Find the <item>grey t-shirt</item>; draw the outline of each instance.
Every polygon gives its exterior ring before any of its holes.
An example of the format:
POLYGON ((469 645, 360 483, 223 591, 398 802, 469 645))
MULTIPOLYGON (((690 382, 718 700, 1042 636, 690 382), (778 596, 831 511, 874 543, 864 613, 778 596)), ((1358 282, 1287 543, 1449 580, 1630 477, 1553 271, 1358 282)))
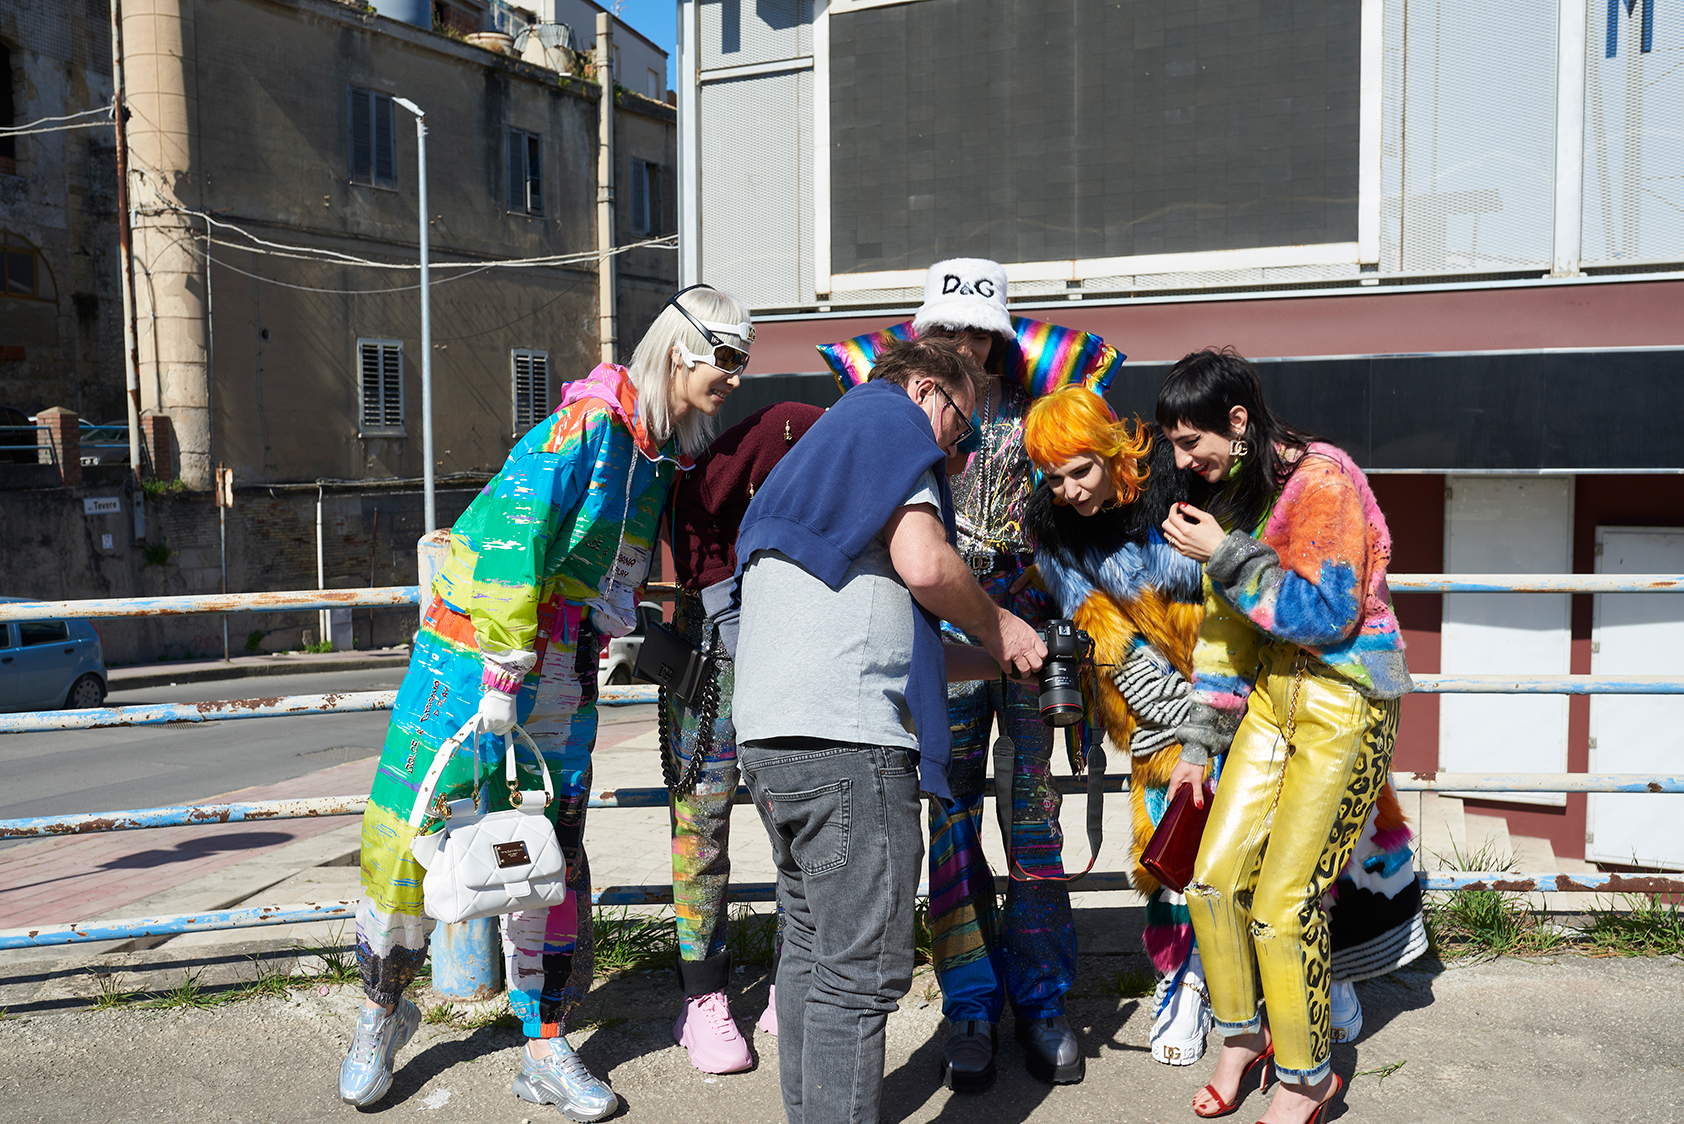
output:
MULTIPOLYGON (((886 541, 881 532, 852 564, 836 591, 790 559, 775 551, 758 551, 743 570, 740 633, 736 654, 732 717, 739 744, 779 737, 811 737, 825 740, 915 748, 918 743, 904 693, 911 668, 916 609, 911 594, 894 570, 886 541)), ((940 510, 938 481, 932 470, 921 477, 900 505, 929 504, 940 510)))

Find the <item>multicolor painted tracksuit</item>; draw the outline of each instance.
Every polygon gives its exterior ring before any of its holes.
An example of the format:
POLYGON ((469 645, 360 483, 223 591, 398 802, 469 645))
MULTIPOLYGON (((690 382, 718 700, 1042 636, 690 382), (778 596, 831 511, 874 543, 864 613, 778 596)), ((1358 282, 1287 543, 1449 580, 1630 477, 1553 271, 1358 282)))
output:
POLYGON ((1313 1086, 1330 1072, 1331 935, 1324 900, 1357 847, 1388 776, 1401 696, 1412 688, 1385 575, 1392 547, 1385 521, 1363 474, 1344 452, 1322 442, 1307 448, 1255 536, 1231 531, 1205 566, 1214 596, 1194 653, 1194 713, 1179 731, 1183 760, 1198 764, 1222 746, 1229 749, 1185 899, 1204 965, 1215 1025, 1225 1036, 1252 1032, 1267 1005, 1277 1073, 1285 1080, 1313 1086))
MULTIPOLYGON (((486 685, 517 693, 518 720, 543 753, 555 782, 556 798, 549 811, 568 862, 568 896, 561 905, 503 917, 503 950, 511 1004, 529 1038, 559 1036, 569 1011, 591 985, 593 962, 589 865, 582 840, 595 734, 599 632, 629 628, 633 587, 641 580, 677 460, 652 440, 638 414, 636 394, 625 369, 605 363, 567 387, 560 407, 516 444, 503 467, 452 528, 451 554, 433 584, 433 597, 397 698, 362 827, 362 898, 358 911, 358 955, 365 994, 389 1005, 413 982, 425 958, 433 921, 423 913, 422 870, 410 852, 409 814, 437 749, 475 715, 486 685)), ((463 744, 437 784, 438 797, 466 799, 482 772, 501 778, 502 746, 463 744)), ((492 782, 484 787, 492 810, 508 807, 505 786, 492 782)), ((520 762, 522 788, 540 787, 536 762, 520 762)))

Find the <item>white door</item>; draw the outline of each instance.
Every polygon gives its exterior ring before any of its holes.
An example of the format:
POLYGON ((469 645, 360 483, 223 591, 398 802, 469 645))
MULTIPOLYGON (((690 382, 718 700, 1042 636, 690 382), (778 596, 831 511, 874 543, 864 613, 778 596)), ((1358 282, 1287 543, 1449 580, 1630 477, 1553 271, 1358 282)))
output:
MULTIPOLYGON (((1446 507, 1446 573, 1567 573, 1571 571, 1572 477, 1451 476, 1446 507)), ((1570 669, 1570 598, 1567 594, 1449 594, 1444 597, 1441 666, 1444 673, 1567 674, 1570 669)), ((1455 773, 1564 772, 1567 766, 1567 697, 1556 695, 1448 695, 1441 696, 1439 769, 1455 773)), ((1563 794, 1500 794, 1503 801, 1562 805, 1563 794)), ((1492 794, 1465 793, 1459 795, 1492 798, 1492 794)))
MULTIPOLYGON (((1592 672, 1601 675, 1684 675, 1684 593, 1631 594, 1596 595, 1593 634, 1592 672)), ((1604 773, 1677 774, 1684 759, 1684 696, 1593 695, 1590 706, 1590 771, 1604 773)), ((1586 860, 1677 870, 1684 866, 1684 794, 1592 794, 1588 799, 1586 860)), ((1684 574, 1684 529, 1597 527, 1597 573, 1684 574)))

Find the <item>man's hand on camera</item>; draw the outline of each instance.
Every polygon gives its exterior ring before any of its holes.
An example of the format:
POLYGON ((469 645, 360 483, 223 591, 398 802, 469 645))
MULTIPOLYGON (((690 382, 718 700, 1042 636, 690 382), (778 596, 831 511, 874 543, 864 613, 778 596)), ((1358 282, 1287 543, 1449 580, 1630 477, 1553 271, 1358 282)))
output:
POLYGON ((1000 608, 999 613, 999 651, 990 651, 1008 676, 1027 676, 1039 672, 1047 653, 1046 646, 1033 628, 1014 614, 1000 608))

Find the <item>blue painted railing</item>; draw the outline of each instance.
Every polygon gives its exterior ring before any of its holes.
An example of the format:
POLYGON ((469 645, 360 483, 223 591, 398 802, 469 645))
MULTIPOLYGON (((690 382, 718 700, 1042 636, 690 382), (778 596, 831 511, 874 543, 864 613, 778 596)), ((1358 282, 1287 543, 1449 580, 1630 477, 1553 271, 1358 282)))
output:
MULTIPOLYGON (((382 691, 0 715, 0 734, 391 709, 396 692, 382 691)), ((357 590, 0 603, 0 622, 61 617, 125 617, 419 604, 418 586, 357 590)), ((361 815, 367 797, 353 796, 160 808, 0 821, 0 838, 21 838, 257 820, 361 815)), ((239 909, 200 914, 0 930, 0 949, 162 936, 196 931, 245 928, 354 917, 356 903, 343 901, 239 909)), ((1396 773, 1391 779, 1399 791, 1684 793, 1684 777, 1665 775, 1396 773)), ((1398 575, 1390 578, 1393 591, 1416 593, 1512 592, 1649 593, 1684 592, 1684 575, 1398 575)), ((1417 876, 1426 890, 1486 889, 1521 892, 1684 893, 1684 877, 1603 873, 1589 874, 1436 871, 1417 876)), ((1684 677, 1421 675, 1415 679, 1421 693, 1564 694, 1684 694, 1684 677)), ((610 905, 671 903, 670 884, 595 888, 593 902, 610 905)), ((588 803, 591 808, 665 807, 665 788, 597 792, 588 803)), ((609 706, 655 702, 653 687, 603 688, 601 701, 609 706)), ((1083 890, 1130 889, 1127 875, 1120 872, 1094 872, 1081 881, 1083 890)), ((734 901, 771 901, 775 890, 769 882, 732 885, 734 901)), ((1082 791, 1080 778, 1059 778, 1061 791, 1082 791)), ((1109 779, 1108 791, 1126 790, 1127 777, 1109 779)))

